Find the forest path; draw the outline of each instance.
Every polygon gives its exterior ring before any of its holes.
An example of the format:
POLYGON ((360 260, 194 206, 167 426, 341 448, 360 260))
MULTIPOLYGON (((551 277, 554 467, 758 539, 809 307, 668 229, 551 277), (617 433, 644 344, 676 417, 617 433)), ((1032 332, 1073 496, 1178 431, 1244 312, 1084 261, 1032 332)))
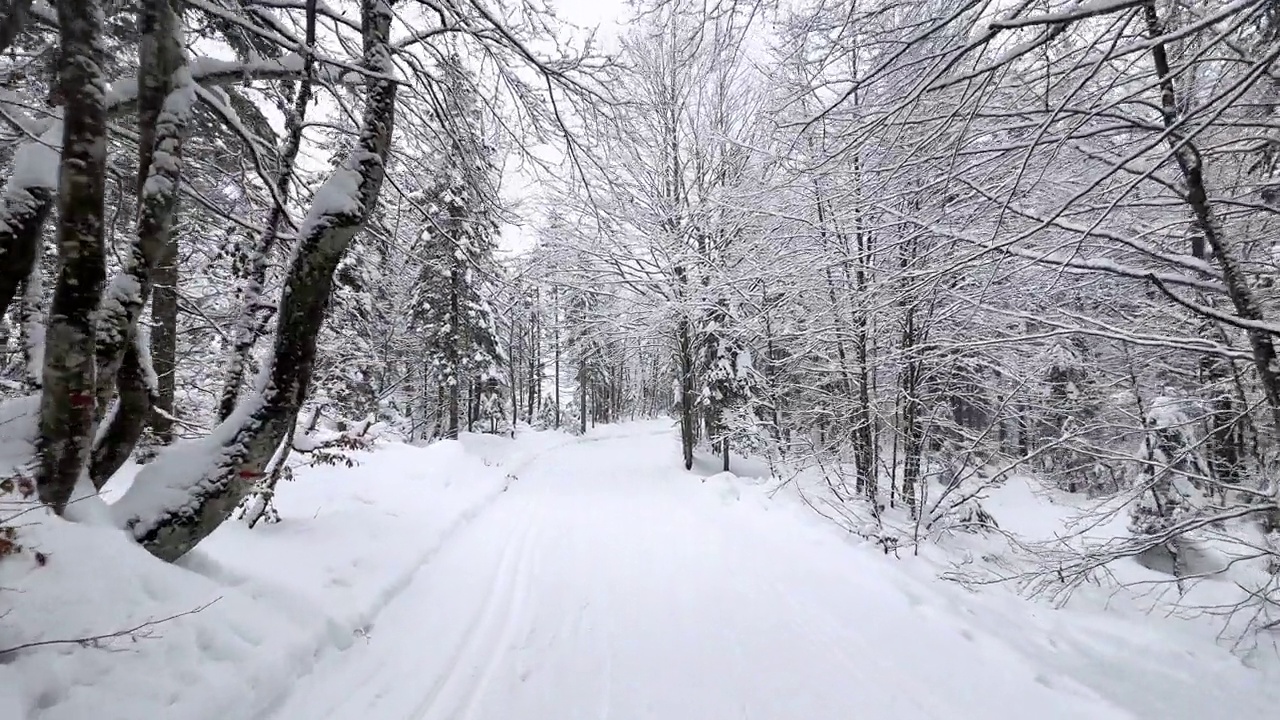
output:
POLYGON ((650 432, 565 445, 526 464, 501 498, 449 541, 378 616, 364 641, 320 660, 313 672, 298 681, 272 714, 280 720, 358 719, 363 720, 551 720, 592 719, 710 720, 1004 718, 1132 718, 1065 676, 1041 673, 1022 653, 976 630, 923 583, 912 584, 876 555, 853 550, 835 535, 760 503, 740 502, 734 485, 701 479, 676 467, 674 436, 650 432))

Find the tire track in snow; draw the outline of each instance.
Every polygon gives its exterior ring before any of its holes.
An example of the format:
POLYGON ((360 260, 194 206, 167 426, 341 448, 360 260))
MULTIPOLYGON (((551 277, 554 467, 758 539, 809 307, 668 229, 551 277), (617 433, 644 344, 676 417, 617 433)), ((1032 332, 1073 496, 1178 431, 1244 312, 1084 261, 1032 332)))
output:
POLYGON ((484 606, 472 619, 442 671, 425 695, 404 720, 433 720, 437 718, 456 718, 469 716, 502 658, 504 646, 512 635, 517 613, 527 605, 531 574, 528 570, 535 549, 531 538, 535 531, 535 520, 531 517, 518 532, 512 532, 484 606), (465 707, 466 715, 459 714, 465 707))
MULTIPOLYGON (((402 595, 423 568, 431 563, 460 533, 493 507, 518 479, 516 472, 525 472, 548 454, 569 447, 603 441, 624 439, 632 437, 665 434, 666 430, 659 432, 633 433, 628 434, 578 438, 547 447, 521 458, 512 466, 508 468, 508 477, 501 488, 491 493, 471 508, 460 514, 442 533, 437 542, 417 557, 411 566, 396 579, 384 586, 364 620, 365 624, 350 629, 353 633, 363 628, 368 628, 388 605, 402 595)), ((501 463, 494 467, 507 467, 501 463)))
MULTIPOLYGON (((466 711, 461 717, 469 718, 473 716, 485 692, 493 682, 496 673, 508 654, 514 655, 526 645, 515 641, 522 626, 532 626, 530 618, 532 606, 533 580, 537 563, 541 526, 537 511, 530 521, 530 527, 521 541, 523 545, 521 558, 515 572, 515 592, 512 596, 501 631, 486 653, 488 660, 479 678, 469 689, 465 704, 466 711)), ((445 718, 460 717, 456 713, 450 713, 445 718)))
MULTIPOLYGON (((491 512, 517 479, 515 473, 523 473, 550 454, 572 446, 638 436, 662 434, 669 431, 664 431, 577 438, 545 447, 520 457, 511 466, 500 462, 494 466, 506 468, 509 476, 503 485, 460 514, 444 528, 436 540, 375 594, 374 600, 355 622, 344 623, 340 631, 332 627, 325 637, 327 641, 316 643, 308 653, 300 651, 299 656, 310 655, 310 662, 299 662, 290 684, 281 686, 278 692, 250 715, 256 719, 263 720, 277 715, 292 695, 292 686, 312 675, 321 661, 336 652, 341 653, 357 645, 345 640, 371 630, 388 607, 398 600, 415 581, 424 568, 428 566, 468 528, 483 516, 491 512)), ((286 592, 270 587, 264 587, 264 591, 286 592)))
MULTIPOLYGON (((405 593, 425 567, 429 565, 469 527, 492 509, 508 490, 512 482, 509 478, 500 488, 492 492, 453 519, 432 543, 416 556, 412 562, 379 589, 371 603, 356 621, 344 624, 343 632, 344 640, 362 633, 369 634, 387 608, 405 593)), ((289 699, 294 684, 312 675, 321 660, 336 652, 344 652, 357 644, 337 641, 338 633, 332 628, 325 636, 329 641, 315 644, 311 652, 312 663, 300 665, 289 685, 281 687, 278 693, 251 715, 261 720, 275 716, 289 699)))

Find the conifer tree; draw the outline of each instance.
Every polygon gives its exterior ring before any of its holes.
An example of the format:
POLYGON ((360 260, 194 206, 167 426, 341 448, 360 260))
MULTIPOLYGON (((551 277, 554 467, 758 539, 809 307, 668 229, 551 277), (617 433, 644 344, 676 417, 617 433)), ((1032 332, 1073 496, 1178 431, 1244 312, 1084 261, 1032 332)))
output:
MULTIPOLYGON (((484 287, 494 271, 493 252, 497 235, 494 148, 485 140, 473 78, 457 57, 448 57, 442 64, 444 96, 438 104, 439 119, 446 141, 437 176, 440 182, 428 190, 427 217, 420 240, 421 268, 417 292, 411 305, 414 322, 423 344, 423 362, 438 385, 444 408, 441 434, 454 439, 459 431, 463 385, 473 388, 468 397, 478 399, 482 386, 491 393, 495 390, 481 378, 496 377, 495 368, 503 363, 492 310, 485 298, 492 294, 484 287)), ((474 420, 480 403, 468 401, 468 420, 474 420)))

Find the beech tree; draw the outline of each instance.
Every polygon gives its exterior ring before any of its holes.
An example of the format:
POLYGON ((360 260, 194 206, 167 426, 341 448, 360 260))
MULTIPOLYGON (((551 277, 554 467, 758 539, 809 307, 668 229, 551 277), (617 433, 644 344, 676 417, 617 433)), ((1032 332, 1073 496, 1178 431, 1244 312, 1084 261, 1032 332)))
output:
MULTIPOLYGON (((149 551, 167 561, 181 556, 215 529, 287 456, 301 407, 308 399, 340 267, 351 259, 350 248, 374 222, 392 168, 420 166, 422 143, 395 141, 404 107, 423 108, 432 92, 450 102, 464 89, 442 77, 466 62, 503 76, 506 88, 543 132, 562 127, 531 86, 569 108, 591 95, 593 61, 579 50, 546 59, 529 49, 550 20, 537 12, 505 22, 482 4, 440 7, 361 0, 358 21, 311 0, 293 5, 215 0, 143 0, 137 3, 64 2, 20 4, 0 33, 3 45, 37 49, 4 67, 8 79, 30 76, 21 94, 5 89, 4 116, 18 134, 0 209, 0 314, 26 356, 29 380, 5 387, 5 403, 31 403, 31 427, 14 431, 34 442, 31 460, 12 470, 33 475, 39 499, 59 514, 92 513, 92 497, 128 458, 149 425, 162 443, 171 440, 176 422, 190 438, 160 453, 109 511, 149 551), (299 148, 317 141, 305 121, 319 93, 347 121, 324 131, 335 156, 326 180, 306 198, 299 148), (205 377, 219 347, 225 350, 221 394, 201 400, 180 379, 205 377), (42 311, 41 257, 46 225, 51 225, 58 262, 46 313, 42 311), (197 40, 227 47, 238 60, 215 60, 190 54, 197 40), (274 104, 285 118, 283 134, 268 121, 263 104, 274 104), (180 417, 179 396, 212 412, 180 417), (137 77, 123 76, 128 51, 137 55, 137 77), (454 37, 451 61, 438 52, 442 36, 454 37), (188 283, 181 272, 182 263, 204 263, 188 283), (184 368, 182 351, 201 359, 184 368), (137 9, 137 23, 121 20, 130 9, 137 9), (133 214, 129 236, 116 236, 133 214), (208 157, 211 145, 231 152, 208 157), (31 99, 47 93, 47 109, 31 99), (178 230, 198 229, 191 239, 178 230)), ((392 179, 397 208, 406 196, 392 179)), ((424 126, 410 120, 411 140, 424 126)))

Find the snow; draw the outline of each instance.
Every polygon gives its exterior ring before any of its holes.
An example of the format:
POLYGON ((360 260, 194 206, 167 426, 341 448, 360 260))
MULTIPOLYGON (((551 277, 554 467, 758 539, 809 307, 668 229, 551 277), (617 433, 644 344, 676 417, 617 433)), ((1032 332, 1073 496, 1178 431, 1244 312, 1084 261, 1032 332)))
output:
MULTIPOLYGON (((192 80, 199 82, 215 76, 236 76, 245 78, 302 72, 303 60, 300 55, 291 52, 278 59, 259 59, 252 62, 245 62, 209 57, 200 57, 192 58, 189 64, 189 74, 192 80)), ((106 103, 109 110, 117 110, 128 103, 136 101, 138 93, 138 86, 136 76, 113 79, 106 94, 106 103)))
MULTIPOLYGON (((315 468, 299 471, 297 480, 283 485, 275 501, 284 521, 250 531, 240 522, 228 522, 177 566, 156 561, 117 528, 73 524, 48 518, 22 528, 22 544, 48 555, 45 567, 26 554, 0 561, 0 613, 8 612, 0 626, 0 649, 28 642, 107 633, 214 603, 203 611, 156 626, 151 637, 121 640, 99 649, 64 644, 0 657, 0 718, 62 720, 169 717, 187 720, 252 717, 271 704, 321 657, 361 642, 380 612, 439 547, 502 492, 504 472, 452 442, 422 449, 389 442, 370 453, 358 454, 358 468, 315 468)), ((132 468, 104 489, 107 500, 117 499, 130 484, 132 468)))
MULTIPOLYGON (((46 521, 23 531, 51 559, 39 568, 24 555, 0 562, 0 587, 13 589, 11 614, 0 627, 0 646, 109 631, 216 602, 201 612, 165 623, 149 638, 112 646, 126 653, 64 645, 25 652, 0 664, 0 717, 365 719, 660 718, 664 720, 1018 718, 1200 720, 1208 717, 1271 718, 1280 699, 1280 676, 1270 666, 1252 670, 1214 640, 1214 623, 1156 616, 1093 599, 1058 610, 994 586, 975 591, 936 578, 949 560, 998 549, 995 540, 959 534, 960 541, 896 559, 877 545, 846 533, 799 502, 793 483, 779 489, 760 464, 734 458, 734 473, 718 473, 716 458, 700 457, 693 474, 683 471, 669 421, 598 427, 579 439, 553 432, 523 432, 516 438, 474 435, 421 448, 389 442, 359 456, 358 467, 305 469, 278 490, 283 523, 254 529, 229 522, 175 567, 154 561, 117 530, 46 521)), ((1007 530, 1039 536, 1059 527, 1075 509, 1016 477, 983 501, 1007 530)), ((120 494, 128 478, 107 487, 108 501, 120 494)))
POLYGON ((332 222, 335 216, 359 214, 363 208, 360 198, 362 175, 357 157, 354 153, 342 168, 335 169, 325 182, 313 194, 309 211, 298 232, 298 237, 307 238, 316 233, 318 229, 332 222))
POLYGON ((36 139, 23 142, 18 147, 14 154, 12 171, 7 182, 5 195, 7 199, 16 191, 31 188, 57 189, 61 159, 62 121, 55 121, 36 139))
POLYGON ((1065 12, 1049 13, 1011 18, 990 23, 992 28, 1012 28, 1036 25, 1046 25, 1070 22, 1079 19, 1099 15, 1133 7, 1142 3, 1142 0, 1095 0, 1091 2, 1080 3, 1065 12))
POLYGON ((34 439, 37 433, 40 404, 40 396, 36 394, 0 400, 0 477, 6 477, 15 470, 23 467, 31 458, 34 452, 34 439))
POLYGON ((112 504, 112 512, 120 526, 131 528, 136 537, 141 537, 151 530, 154 523, 163 515, 194 506, 196 499, 194 493, 209 472, 215 469, 222 457, 238 449, 234 442, 238 433, 247 425, 264 400, 260 389, 240 403, 230 415, 207 435, 179 442, 165 449, 139 475, 138 479, 119 500, 112 504))

